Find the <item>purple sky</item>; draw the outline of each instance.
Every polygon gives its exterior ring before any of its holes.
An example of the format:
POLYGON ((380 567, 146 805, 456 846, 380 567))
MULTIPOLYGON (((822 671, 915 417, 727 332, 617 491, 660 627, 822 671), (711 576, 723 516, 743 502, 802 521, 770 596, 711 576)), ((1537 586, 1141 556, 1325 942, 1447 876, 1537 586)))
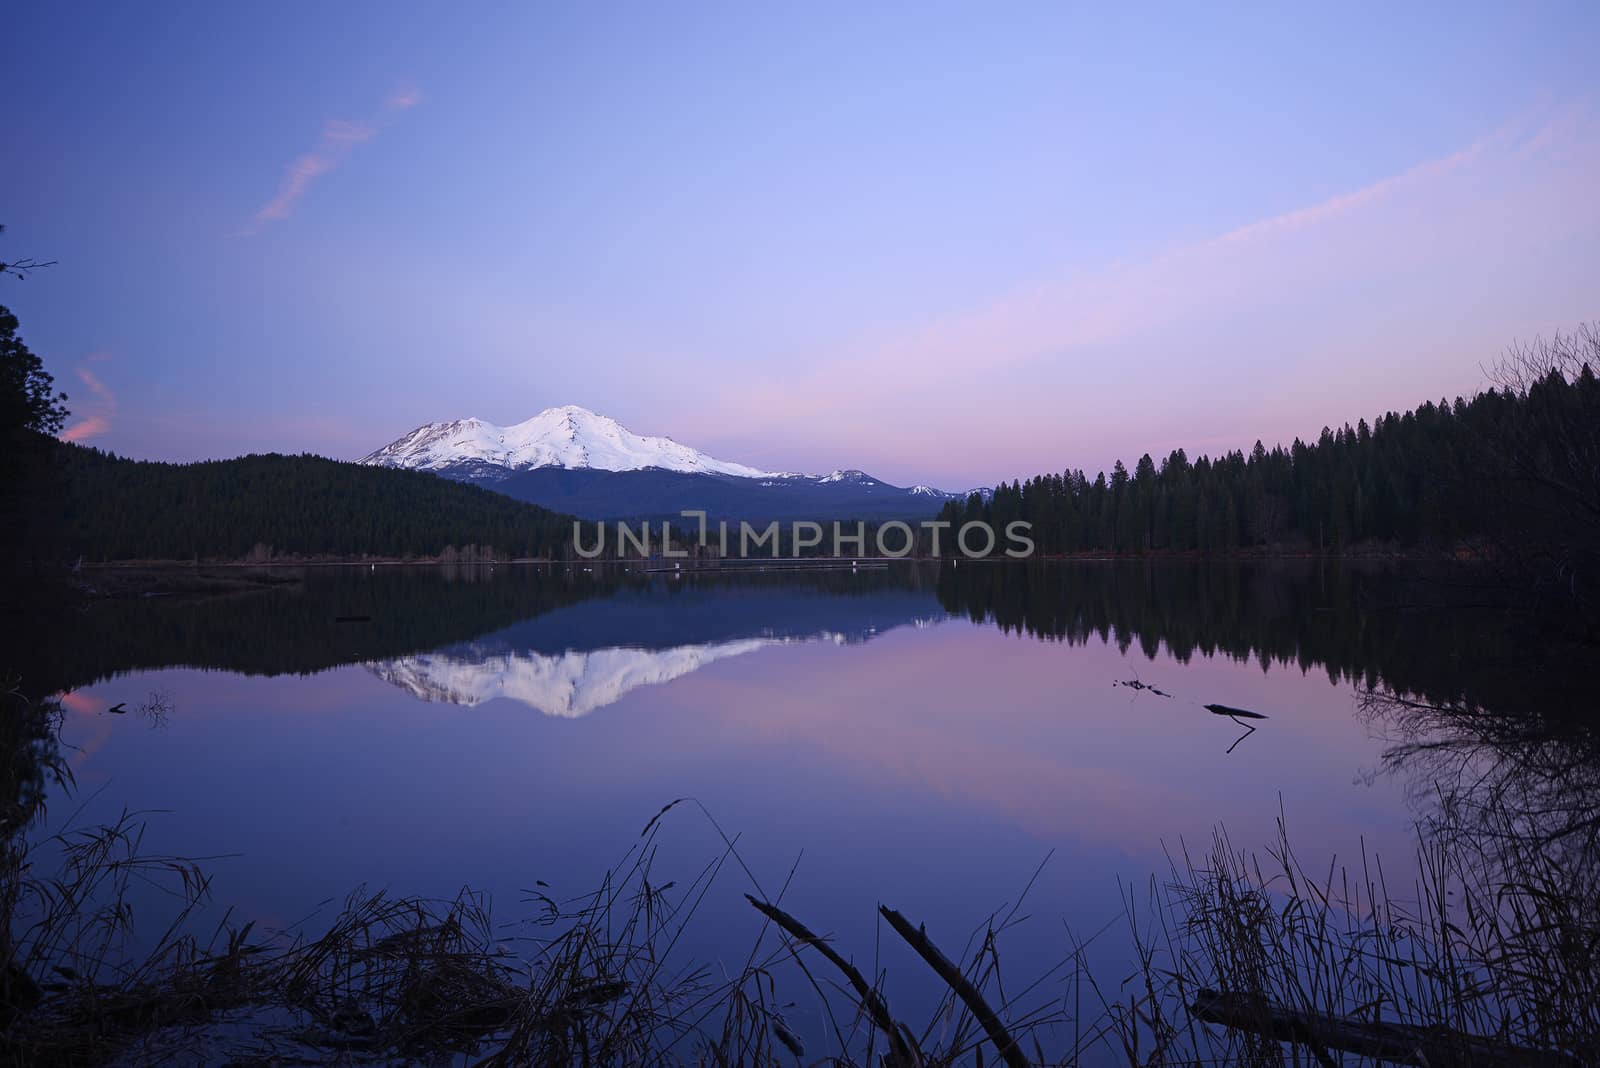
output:
POLYGON ((24 283, 0 278, 0 298, 72 398, 74 437, 138 457, 189 459, 270 450, 356 457, 427 421, 475 416, 506 424, 572 402, 729 459, 778 470, 860 467, 893 482, 960 486, 1186 447, 1192 454, 1315 435, 1323 426, 1474 389, 1503 345, 1600 316, 1600 81, 1592 62, 1600 11, 1594 4, 1166 8, 1125 14, 1108 5, 502 5, 455 12, 437 5, 33 5, 11 11, 1 39, 6 165, 0 168, 0 256, 60 260, 24 283))

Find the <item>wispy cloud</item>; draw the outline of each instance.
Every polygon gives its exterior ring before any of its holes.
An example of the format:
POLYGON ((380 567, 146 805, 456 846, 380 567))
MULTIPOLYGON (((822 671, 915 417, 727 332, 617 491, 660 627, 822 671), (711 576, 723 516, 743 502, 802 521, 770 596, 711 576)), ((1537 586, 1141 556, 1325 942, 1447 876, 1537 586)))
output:
POLYGON ((1574 252, 1600 224, 1600 202, 1584 192, 1600 159, 1600 123, 1586 105, 1545 122, 1520 120, 1455 150, 1338 195, 1150 255, 1048 280, 901 332, 818 355, 782 380, 731 382, 713 414, 726 449, 791 433, 779 446, 804 447, 819 425, 852 463, 875 462, 923 481, 948 476, 944 443, 971 419, 971 399, 1009 411, 1010 419, 984 422, 984 433, 958 461, 969 476, 1063 463, 1097 464, 1125 450, 1153 449, 1180 430, 1187 444, 1209 437, 1245 448, 1255 439, 1317 432, 1323 420, 1349 418, 1466 387, 1480 360, 1520 336, 1571 324, 1564 316, 1591 314, 1576 297, 1591 270, 1574 252), (1139 398, 1112 409, 1104 398, 1139 398))
POLYGON ((379 119, 366 122, 331 118, 324 122, 321 136, 315 148, 298 156, 286 167, 276 194, 257 210, 250 225, 238 232, 238 236, 249 236, 259 232, 264 226, 290 217, 318 179, 343 164, 356 147, 373 139, 395 116, 416 106, 423 98, 415 86, 403 85, 387 96, 379 119))
MULTIPOLYGON (((89 391, 92 401, 87 412, 61 435, 63 440, 71 442, 83 442, 102 435, 111 429, 113 418, 117 410, 117 400, 113 392, 93 373, 86 367, 79 366, 75 373, 89 391)), ((109 359, 109 354, 95 353, 87 358, 87 362, 102 362, 109 359)))
POLYGON ((104 706, 104 702, 97 702, 81 691, 71 691, 61 695, 60 702, 67 710, 80 715, 92 714, 101 710, 104 706))
POLYGON ((421 92, 415 85, 407 83, 396 88, 386 100, 385 107, 392 111, 402 111, 407 110, 421 102, 423 98, 421 92))

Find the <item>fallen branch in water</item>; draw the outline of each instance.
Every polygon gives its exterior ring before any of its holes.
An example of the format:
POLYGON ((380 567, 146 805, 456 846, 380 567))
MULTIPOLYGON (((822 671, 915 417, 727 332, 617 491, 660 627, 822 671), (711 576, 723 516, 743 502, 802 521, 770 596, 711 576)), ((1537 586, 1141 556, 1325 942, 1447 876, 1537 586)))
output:
POLYGON ((1132 680, 1122 680, 1113 684, 1140 691, 1146 691, 1160 697, 1171 698, 1172 695, 1152 685, 1144 683, 1136 678, 1132 680))
POLYGON ((1251 711, 1215 703, 1202 706, 1213 714, 1235 718, 1263 720, 1268 718, 1266 715, 1251 711))
POLYGON ((859 971, 821 938, 792 916, 777 907, 746 894, 750 904, 797 940, 817 950, 846 977, 873 1023, 888 1036, 893 1054, 890 1063, 894 1065, 914 1066, 920 1064, 922 1059, 914 1054, 910 1044, 893 1018, 881 993, 867 983, 859 971))
POLYGON ((1225 752, 1230 755, 1238 745, 1258 729, 1242 720, 1249 719, 1263 720, 1269 717, 1262 714, 1219 704, 1208 704, 1203 707, 1215 714, 1228 718, 1237 724, 1245 728, 1245 732, 1231 744, 1225 752))
POLYGON ((1273 1039, 1306 1045, 1323 1065, 1335 1065, 1323 1047, 1390 1062, 1420 1066, 1456 1064, 1526 1068, 1578 1068, 1579 1059, 1563 1052, 1533 1050, 1441 1028, 1364 1021, 1287 1008, 1259 996, 1201 989, 1190 1009, 1197 1019, 1273 1039))
POLYGON ((901 913, 887 906, 880 906, 880 913, 906 942, 912 946, 964 1003, 981 1025, 1001 1056, 1011 1068, 1028 1068, 1028 1061, 1006 1028, 976 989, 961 971, 928 937, 924 928, 912 926, 901 913))

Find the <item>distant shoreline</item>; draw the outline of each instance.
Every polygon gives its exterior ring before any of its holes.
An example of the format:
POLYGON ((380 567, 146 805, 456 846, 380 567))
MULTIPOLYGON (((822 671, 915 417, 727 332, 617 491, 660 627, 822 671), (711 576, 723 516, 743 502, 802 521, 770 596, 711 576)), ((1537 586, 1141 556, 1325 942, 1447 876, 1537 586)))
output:
POLYGON ((234 570, 359 566, 392 567, 533 565, 596 566, 644 566, 655 569, 714 570, 789 564, 892 563, 933 563, 954 562, 971 564, 1049 562, 1118 562, 1163 561, 1208 562, 1251 560, 1372 560, 1417 561, 1460 557, 1449 553, 1367 545, 1334 550, 1281 547, 1261 547, 1222 552, 1157 550, 1141 552, 1090 551, 1065 554, 1036 554, 1028 558, 968 557, 958 555, 887 557, 867 554, 766 557, 725 557, 562 559, 539 557, 476 559, 446 559, 438 556, 403 558, 369 556, 214 560, 140 559, 80 563, 80 572, 234 570))

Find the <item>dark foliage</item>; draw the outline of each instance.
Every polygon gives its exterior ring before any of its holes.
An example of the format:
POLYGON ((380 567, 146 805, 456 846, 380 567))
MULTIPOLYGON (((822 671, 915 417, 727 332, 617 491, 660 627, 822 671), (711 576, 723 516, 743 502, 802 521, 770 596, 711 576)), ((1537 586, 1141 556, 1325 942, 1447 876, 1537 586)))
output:
POLYGON ((0 426, 8 436, 21 429, 52 435, 59 431, 68 413, 63 405, 66 395, 55 393, 53 378, 44 369, 41 359, 31 352, 17 334, 18 320, 6 307, 0 305, 0 426))
POLYGON ((53 378, 17 334, 18 320, 8 309, 0 305, 0 566, 13 571, 29 569, 46 548, 51 532, 41 518, 36 502, 49 498, 57 488, 53 466, 53 435, 59 431, 66 417, 65 395, 55 392, 53 378))
POLYGON ((225 560, 331 556, 431 557, 459 553, 472 558, 550 555, 570 537, 571 520, 541 508, 423 473, 367 467, 314 456, 253 455, 231 460, 183 464, 131 461, 90 448, 62 445, 57 460, 64 491, 59 557, 70 560, 184 559, 225 560))

